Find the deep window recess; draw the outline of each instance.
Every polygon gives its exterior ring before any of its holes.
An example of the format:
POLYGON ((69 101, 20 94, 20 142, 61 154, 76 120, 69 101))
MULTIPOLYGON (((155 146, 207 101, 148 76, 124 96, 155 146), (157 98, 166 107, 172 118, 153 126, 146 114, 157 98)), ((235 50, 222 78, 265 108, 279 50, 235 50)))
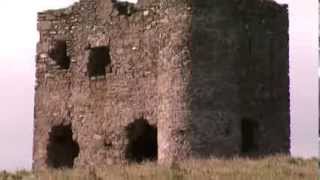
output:
POLYGON ((252 155, 256 153, 258 149, 257 143, 258 127, 258 123, 250 119, 243 118, 241 122, 242 143, 242 148, 241 146, 242 154, 245 155, 252 155))
POLYGON ((89 77, 105 76, 106 74, 111 72, 111 66, 110 68, 111 62, 110 51, 109 47, 105 46, 100 46, 102 47, 95 47, 90 49, 89 59, 88 66, 88 71, 89 77))
POLYGON ((72 137, 73 131, 72 133, 71 125, 63 126, 65 125, 60 125, 58 126, 54 126, 49 134, 49 142, 47 146, 47 165, 52 168, 72 168, 74 164, 74 159, 78 156, 79 152, 79 147, 78 143, 73 140, 72 137))
POLYGON ((158 151, 157 136, 157 128, 150 125, 148 123, 145 119, 141 118, 136 120, 132 123, 128 125, 126 129, 127 137, 129 142, 127 146, 126 153, 126 158, 131 162, 141 162, 147 160, 156 160, 157 158, 158 151))
POLYGON ((54 60, 61 70, 62 69, 69 69, 70 63, 70 59, 67 55, 67 45, 66 41, 60 40, 59 40, 54 43, 54 47, 49 51, 49 57, 54 60))
POLYGON ((116 9, 118 11, 118 15, 123 15, 130 16, 137 11, 135 7, 135 3, 132 3, 132 1, 128 2, 129 1, 112 0, 113 5, 113 9, 116 9))

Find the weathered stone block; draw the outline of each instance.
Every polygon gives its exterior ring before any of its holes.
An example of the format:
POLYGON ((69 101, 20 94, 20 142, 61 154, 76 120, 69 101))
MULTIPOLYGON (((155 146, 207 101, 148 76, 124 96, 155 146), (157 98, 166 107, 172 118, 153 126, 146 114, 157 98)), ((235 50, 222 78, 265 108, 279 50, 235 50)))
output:
POLYGON ((52 22, 50 21, 42 21, 38 23, 38 30, 41 31, 45 31, 53 29, 52 28, 52 22))

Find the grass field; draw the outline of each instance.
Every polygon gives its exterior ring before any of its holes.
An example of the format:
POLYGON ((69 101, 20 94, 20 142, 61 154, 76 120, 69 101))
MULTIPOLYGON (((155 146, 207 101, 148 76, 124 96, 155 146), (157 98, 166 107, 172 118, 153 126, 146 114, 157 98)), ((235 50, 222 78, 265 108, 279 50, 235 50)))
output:
POLYGON ((315 159, 305 160, 297 158, 293 158, 284 156, 275 156, 267 158, 255 159, 237 158, 225 160, 221 159, 199 160, 191 160, 175 164, 169 167, 159 166, 151 162, 147 162, 142 164, 120 165, 111 166, 95 169, 91 168, 87 169, 63 170, 53 170, 34 172, 19 171, 14 174, 12 174, 5 172, 0 173, 0 180, 185 180, 257 180, 298 180, 302 179, 311 180, 317 180, 318 175, 317 160, 315 159))

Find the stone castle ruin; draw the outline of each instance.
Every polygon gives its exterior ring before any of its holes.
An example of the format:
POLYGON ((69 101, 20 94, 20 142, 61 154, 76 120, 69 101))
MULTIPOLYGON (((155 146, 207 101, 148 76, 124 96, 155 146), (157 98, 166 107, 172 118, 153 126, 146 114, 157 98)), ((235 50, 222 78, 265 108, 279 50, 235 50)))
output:
POLYGON ((34 144, 33 165, 34 169, 45 168, 100 166, 111 164, 154 160, 164 164, 189 158, 228 157, 238 155, 251 156, 278 153, 288 153, 290 148, 290 135, 288 57, 288 7, 269 0, 140 0, 135 4, 110 0, 81 0, 72 6, 65 9, 44 11, 38 14, 40 40, 37 46, 34 144))

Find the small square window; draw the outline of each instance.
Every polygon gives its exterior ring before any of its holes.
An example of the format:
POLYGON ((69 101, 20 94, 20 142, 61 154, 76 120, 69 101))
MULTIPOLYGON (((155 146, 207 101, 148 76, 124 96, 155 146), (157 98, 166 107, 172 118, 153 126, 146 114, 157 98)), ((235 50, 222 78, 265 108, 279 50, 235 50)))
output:
POLYGON ((70 63, 70 58, 67 54, 67 45, 66 41, 60 40, 59 40, 55 42, 53 47, 49 52, 49 56, 54 62, 55 60, 56 65, 59 66, 60 69, 69 69, 70 63))

